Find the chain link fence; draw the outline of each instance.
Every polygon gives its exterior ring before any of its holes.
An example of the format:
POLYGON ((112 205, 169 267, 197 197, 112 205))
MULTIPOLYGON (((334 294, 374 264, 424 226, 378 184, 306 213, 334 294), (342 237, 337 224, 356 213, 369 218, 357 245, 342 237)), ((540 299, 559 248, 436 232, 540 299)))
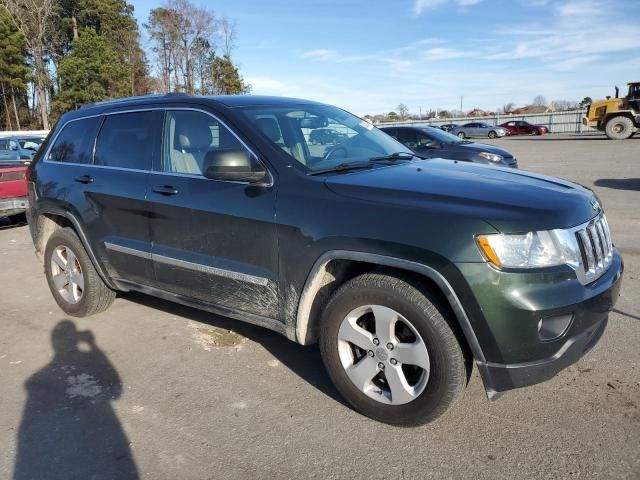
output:
POLYGON ((585 109, 577 110, 536 114, 508 115, 502 115, 475 117, 465 117, 440 119, 420 120, 413 120, 401 122, 384 122, 376 123, 376 126, 421 125, 435 126, 436 127, 447 124, 456 124, 461 125, 471 122, 480 122, 497 125, 511 121, 523 120, 536 125, 542 125, 547 127, 551 133, 574 133, 591 132, 596 133, 593 129, 586 127, 582 124, 582 119, 585 114, 585 109))

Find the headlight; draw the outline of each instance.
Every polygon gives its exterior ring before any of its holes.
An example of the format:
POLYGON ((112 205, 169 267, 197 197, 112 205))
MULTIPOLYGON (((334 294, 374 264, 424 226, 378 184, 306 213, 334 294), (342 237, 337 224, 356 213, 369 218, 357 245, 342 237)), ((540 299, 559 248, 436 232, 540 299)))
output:
POLYGON ((488 152, 480 152, 478 155, 490 161, 494 162, 498 162, 502 160, 503 156, 495 154, 488 152))
POLYGON ((579 265, 580 254, 578 245, 574 234, 565 230, 554 230, 550 231, 540 231, 523 234, 498 234, 480 235, 476 237, 476 241, 484 257, 491 263, 497 267, 512 268, 536 268, 563 265, 568 265, 575 268, 579 265))

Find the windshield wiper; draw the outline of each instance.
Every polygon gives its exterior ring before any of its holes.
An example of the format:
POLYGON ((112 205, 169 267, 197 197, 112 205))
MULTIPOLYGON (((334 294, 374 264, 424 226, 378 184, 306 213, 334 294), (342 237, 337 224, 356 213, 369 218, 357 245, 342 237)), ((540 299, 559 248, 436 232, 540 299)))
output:
POLYGON ((373 163, 369 161, 366 162, 341 163, 332 167, 324 169, 312 171, 307 174, 310 175, 317 175, 326 173, 337 172, 359 169, 365 169, 372 168, 373 163))
POLYGON ((418 156, 414 154, 406 152, 396 152, 391 154, 383 156, 373 157, 368 160, 371 162, 386 161, 409 160, 413 158, 418 156))

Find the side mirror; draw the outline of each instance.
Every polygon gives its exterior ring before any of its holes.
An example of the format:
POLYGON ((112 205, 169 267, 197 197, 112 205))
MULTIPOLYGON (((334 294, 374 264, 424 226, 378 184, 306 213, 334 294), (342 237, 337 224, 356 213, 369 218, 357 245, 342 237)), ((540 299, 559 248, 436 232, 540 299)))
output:
POLYGON ((431 141, 425 144, 425 148, 432 149, 436 149, 440 148, 440 146, 439 142, 435 141, 431 141))
POLYGON ((252 158, 248 152, 242 149, 223 149, 210 151, 205 155, 203 170, 203 174, 206 178, 218 180, 241 182, 246 182, 252 184, 264 182, 267 177, 267 172, 259 163, 252 158))

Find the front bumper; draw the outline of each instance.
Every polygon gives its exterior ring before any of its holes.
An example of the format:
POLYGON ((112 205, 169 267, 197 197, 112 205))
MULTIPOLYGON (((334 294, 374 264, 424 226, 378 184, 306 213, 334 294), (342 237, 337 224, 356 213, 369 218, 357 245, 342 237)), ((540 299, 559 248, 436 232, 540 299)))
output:
POLYGON ((27 197, 18 197, 20 198, 0 199, 0 217, 3 217, 15 215, 25 212, 27 210, 28 202, 27 197))
POLYGON ((623 270, 623 263, 618 251, 614 249, 613 261, 608 271, 596 281, 586 286, 580 284, 573 273, 561 268, 551 273, 516 273, 500 272, 485 264, 472 264, 458 265, 465 277, 472 280, 470 286, 479 305, 482 318, 471 318, 475 330, 483 329, 478 335, 485 359, 476 361, 489 397, 496 398, 501 392, 543 382, 577 361, 595 345, 604 333, 610 312, 618 298, 623 270), (542 338, 541 325, 549 319, 570 318, 565 328, 550 339, 542 338))

